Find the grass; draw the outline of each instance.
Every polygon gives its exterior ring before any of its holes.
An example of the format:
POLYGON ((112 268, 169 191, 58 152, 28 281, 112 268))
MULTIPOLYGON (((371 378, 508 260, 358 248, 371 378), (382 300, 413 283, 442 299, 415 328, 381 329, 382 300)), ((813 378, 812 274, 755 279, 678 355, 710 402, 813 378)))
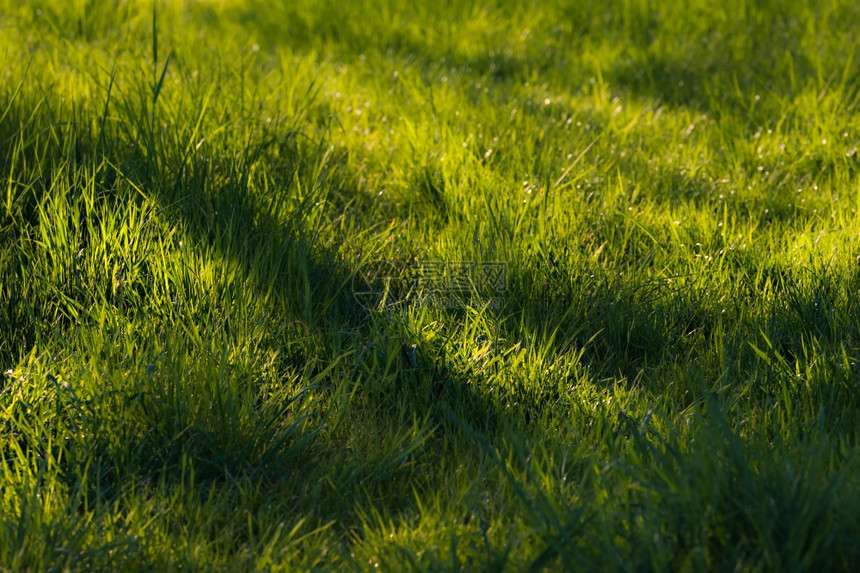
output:
POLYGON ((349 2, 35 0, 26 4, 0 0, 0 304, 0 508, 0 570, 356 569, 489 570, 850 570, 860 556, 860 458, 856 452, 860 422, 860 163, 859 7, 848 0, 691 1, 679 6, 649 0, 515 2, 349 2), (477 304, 424 305, 408 280, 389 281, 389 298, 358 296, 369 269, 408 273, 470 261, 503 263, 505 282, 459 293, 477 304))

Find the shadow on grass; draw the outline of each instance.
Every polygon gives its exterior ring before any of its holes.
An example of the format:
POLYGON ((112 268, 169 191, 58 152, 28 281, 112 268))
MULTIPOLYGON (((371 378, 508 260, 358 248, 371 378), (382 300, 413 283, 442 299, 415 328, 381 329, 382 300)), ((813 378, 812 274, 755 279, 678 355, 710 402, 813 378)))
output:
MULTIPOLYGON (((277 350, 274 371, 303 373, 322 401, 308 410, 307 424, 279 423, 301 405, 286 399, 254 422, 256 390, 237 388, 230 356, 215 348, 194 348, 201 365, 184 367, 185 351, 167 351, 166 372, 143 370, 140 394, 122 397, 118 405, 140 412, 142 421, 156 421, 154 429, 127 447, 132 454, 124 471, 134 479, 146 480, 156 475, 169 485, 184 479, 181 469, 188 458, 198 465, 197 481, 212 486, 242 475, 263 476, 274 487, 305 484, 317 499, 307 503, 329 518, 352 508, 361 493, 384 500, 383 491, 398 480, 409 481, 429 462, 423 460, 430 428, 451 430, 439 405, 444 404, 470 427, 492 436, 497 428, 535 424, 505 411, 504 403, 475 388, 481 376, 453 374, 442 357, 426 355, 409 343, 421 334, 362 308, 347 287, 354 272, 331 247, 318 240, 319 223, 325 215, 317 206, 328 178, 320 149, 288 131, 258 144, 245 157, 195 155, 189 163, 157 166, 138 144, 136 154, 120 152, 126 142, 116 141, 111 169, 99 170, 99 194, 109 195, 121 179, 129 179, 181 226, 188 240, 238 268, 238 281, 211 301, 192 301, 192 321, 202 334, 229 341, 238 329, 223 306, 259 298, 271 306, 276 327, 266 342, 277 350), (165 399, 176 385, 198 377, 213 383, 198 390, 213 393, 189 404, 165 399), (330 418, 340 422, 328 444, 315 441, 326 419, 315 406, 340 405, 341 410, 330 418), (271 180, 253 180, 255 163, 272 154, 282 161, 271 180), (351 353, 356 357, 344 370, 326 370, 331 355, 351 353), (229 412, 230 391, 246 410, 229 412), (319 509, 322 498, 332 504, 319 509), (171 180, 157 179, 170 172, 171 180)), ((563 269, 564 259, 549 251, 539 254, 511 286, 515 316, 507 338, 535 340, 553 356, 574 347, 585 348, 584 363, 600 380, 623 376, 633 382, 642 370, 690 351, 684 338, 696 336, 708 344, 721 320, 699 293, 665 290, 644 281, 585 278, 584 269, 563 269)), ((787 297, 786 313, 774 312, 775 327, 788 332, 788 351, 798 356, 804 341, 790 335, 804 328, 835 343, 844 324, 839 318, 856 312, 825 285, 787 297)), ((0 341, 0 350, 16 363, 40 336, 40 323, 62 334, 74 329, 74 320, 57 321, 55 310, 71 303, 61 295, 50 301, 28 299, 27 290, 9 291, 0 318, 15 328, 0 341)), ((678 105, 707 107, 711 97, 697 90, 677 92, 666 87, 708 72, 710 63, 689 77, 686 65, 656 62, 644 76, 621 68, 616 79, 634 91, 678 105)), ((55 182, 56 166, 46 163, 14 215, 2 221, 3 242, 21 240, 19 219, 38 226, 38 207, 55 182)), ((57 141, 73 138, 73 146, 48 152, 51 161, 84 164, 100 160, 87 141, 57 131, 57 141)), ((513 59, 494 69, 494 62, 463 57, 451 65, 490 70, 500 82, 535 64, 513 59)), ((516 390, 526 415, 557 398, 552 389, 516 390)), ((29 113, 16 110, 0 128, 0 143, 11 145, 29 113)), ((119 315, 133 315, 147 295, 142 284, 128 290, 139 293, 115 305, 119 315)), ((694 201, 705 186, 684 178, 672 181, 673 192, 694 201)), ((96 303, 84 289, 77 293, 69 282, 58 291, 75 292, 77 307, 96 303)), ((8 267, 20 285, 25 284, 26 261, 13 260, 8 267)), ((410 504, 408 483, 396 500, 385 502, 390 510, 410 504)), ((428 203, 439 202, 439 189, 428 179, 428 203)), ((92 277, 107 292, 111 277, 92 277)), ((44 130, 57 129, 52 122, 33 126, 44 130)), ((236 370, 254 377, 254 365, 236 370)), ((411 53, 419 47, 407 44, 399 48, 411 53)), ((118 465, 117 459, 104 459, 105 466, 118 465)), ((762 324, 752 321, 749 333, 762 324)), ((178 338, 166 342, 180 346, 178 338)))
MULTIPOLYGON (((731 284, 706 281, 691 285, 654 278, 640 278, 633 260, 623 274, 607 274, 604 269, 572 267, 570 256, 547 247, 512 280, 508 305, 503 312, 504 336, 511 340, 535 340, 547 349, 547 363, 570 361, 571 351, 582 350, 576 362, 590 374, 586 378, 611 390, 618 379, 676 404, 688 405, 721 385, 733 397, 725 401, 753 410, 773 401, 796 400, 795 417, 809 420, 805 431, 833 432, 841 436, 859 416, 860 404, 853 389, 858 379, 856 364, 860 342, 857 295, 860 290, 860 274, 854 269, 838 268, 822 261, 810 261, 808 268, 766 263, 741 253, 724 258, 721 271, 732 276, 731 284), (667 388, 667 379, 681 378, 667 388), (817 421, 821 411, 832 414, 817 421)), ((538 389, 534 399, 557 400, 559 390, 552 385, 538 389)), ((568 381, 572 385, 577 378, 575 370, 568 381)))
MULTIPOLYGON (((542 46, 526 43, 511 51, 508 36, 491 31, 470 32, 469 25, 491 13, 496 25, 518 16, 503 4, 483 11, 473 6, 456 4, 434 11, 374 4, 332 5, 313 10, 299 6, 281 6, 252 2, 230 8, 230 17, 247 25, 262 43, 302 51, 323 45, 331 49, 333 59, 349 63, 368 53, 420 62, 429 68, 441 65, 446 69, 468 70, 497 82, 520 81, 537 74, 594 74, 575 63, 576 54, 583 50, 601 51, 615 45, 627 46, 618 59, 600 71, 609 84, 629 91, 635 97, 670 106, 688 108, 720 118, 729 116, 755 125, 772 124, 786 116, 785 104, 812 81, 821 89, 832 88, 860 64, 854 62, 846 69, 823 69, 808 44, 811 26, 830 20, 848 40, 851 23, 858 15, 848 7, 830 12, 825 8, 812 8, 799 15, 778 7, 778 3, 733 7, 702 14, 701 7, 692 7, 671 18, 656 6, 643 4, 626 10, 610 5, 547 6, 555 12, 554 27, 544 32, 550 43, 542 46), (473 34, 468 43, 461 41, 469 33, 473 34)), ((572 86, 588 78, 573 78, 572 86)), ((209 21, 218 22, 209 8, 209 21)))
MULTIPOLYGON (((4 362, 19 364, 33 347, 51 348, 61 340, 73 351, 92 352, 92 366, 76 373, 52 373, 53 380, 66 379, 80 393, 66 395, 57 381, 48 391, 57 394, 57 416, 72 421, 46 430, 67 434, 76 423, 93 430, 86 436, 72 436, 62 478, 71 484, 83 479, 91 498, 112 503, 129 487, 157 485, 166 490, 186 487, 190 471, 196 487, 211 491, 249 480, 264 484, 264 492, 296 496, 298 508, 349 529, 358 525, 354 512, 366 498, 384 505, 391 515, 414 505, 413 482, 435 479, 424 470, 459 432, 445 412, 450 410, 473 426, 491 432, 504 425, 502 412, 467 380, 459 378, 409 344, 417 335, 396 316, 366 310, 351 290, 353 271, 326 239, 326 192, 336 168, 324 145, 289 129, 267 131, 237 155, 233 149, 174 156, 142 138, 127 140, 119 130, 103 145, 99 135, 69 121, 63 126, 24 98, 14 105, 0 127, 0 145, 13 149, 1 162, 4 183, 11 183, 12 166, 39 165, 0 222, 1 256, 12 258, 5 268, 0 319, 8 325, 0 334, 4 362), (47 227, 67 228, 69 257, 55 257, 49 287, 30 285, 44 252, 30 240, 47 227), (103 233, 110 221, 132 213, 138 222, 121 231, 142 242, 144 227, 156 238, 132 268, 103 233), (76 254, 101 250, 120 267, 116 273, 99 273, 76 254), (67 220, 52 220, 45 206, 58 196, 65 198, 67 220), (44 146, 26 143, 30 133, 51 133, 44 146), (23 240, 26 248, 11 246, 23 240)), ((48 455, 35 443, 21 443, 24 452, 37 457, 48 455)), ((29 407, 23 400, 13 410, 29 407)))

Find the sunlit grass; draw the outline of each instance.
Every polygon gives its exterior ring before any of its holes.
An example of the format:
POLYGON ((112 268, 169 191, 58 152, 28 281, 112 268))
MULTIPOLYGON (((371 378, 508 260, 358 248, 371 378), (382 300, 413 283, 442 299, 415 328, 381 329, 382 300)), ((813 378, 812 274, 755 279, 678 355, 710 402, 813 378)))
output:
POLYGON ((857 560, 860 309, 858 45, 859 7, 842 0, 705 3, 603 2, 231 2, 40 1, 0 2, 0 367, 1 481, 0 564, 9 570, 252 569, 849 569, 857 560), (429 264, 504 263, 504 286, 457 293, 464 300, 484 301, 489 292, 504 304, 428 305, 396 281, 384 308, 354 294, 365 272, 381 261, 406 274, 429 264))

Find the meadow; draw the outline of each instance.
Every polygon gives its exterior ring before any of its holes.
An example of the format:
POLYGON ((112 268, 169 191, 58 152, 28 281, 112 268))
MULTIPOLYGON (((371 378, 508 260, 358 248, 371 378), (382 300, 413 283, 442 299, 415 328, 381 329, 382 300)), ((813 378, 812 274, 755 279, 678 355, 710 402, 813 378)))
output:
POLYGON ((0 0, 0 534, 0 571, 353 570, 850 570, 860 559, 860 159, 860 4, 851 0, 668 1, 331 0, 0 0))

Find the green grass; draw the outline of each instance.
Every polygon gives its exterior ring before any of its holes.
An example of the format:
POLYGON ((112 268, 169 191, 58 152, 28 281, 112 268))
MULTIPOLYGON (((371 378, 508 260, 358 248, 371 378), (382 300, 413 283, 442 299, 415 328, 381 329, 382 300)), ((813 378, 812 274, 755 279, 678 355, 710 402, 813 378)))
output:
POLYGON ((860 370, 860 40, 860 6, 849 0, 534 2, 200 1, 37 0, 27 3, 0 0, 0 364, 0 560, 0 570, 405 570, 850 570, 860 557, 860 370), (423 304, 394 281, 400 304, 372 306, 354 292, 372 260, 409 272, 433 262, 503 262, 508 274, 501 306, 423 304))

